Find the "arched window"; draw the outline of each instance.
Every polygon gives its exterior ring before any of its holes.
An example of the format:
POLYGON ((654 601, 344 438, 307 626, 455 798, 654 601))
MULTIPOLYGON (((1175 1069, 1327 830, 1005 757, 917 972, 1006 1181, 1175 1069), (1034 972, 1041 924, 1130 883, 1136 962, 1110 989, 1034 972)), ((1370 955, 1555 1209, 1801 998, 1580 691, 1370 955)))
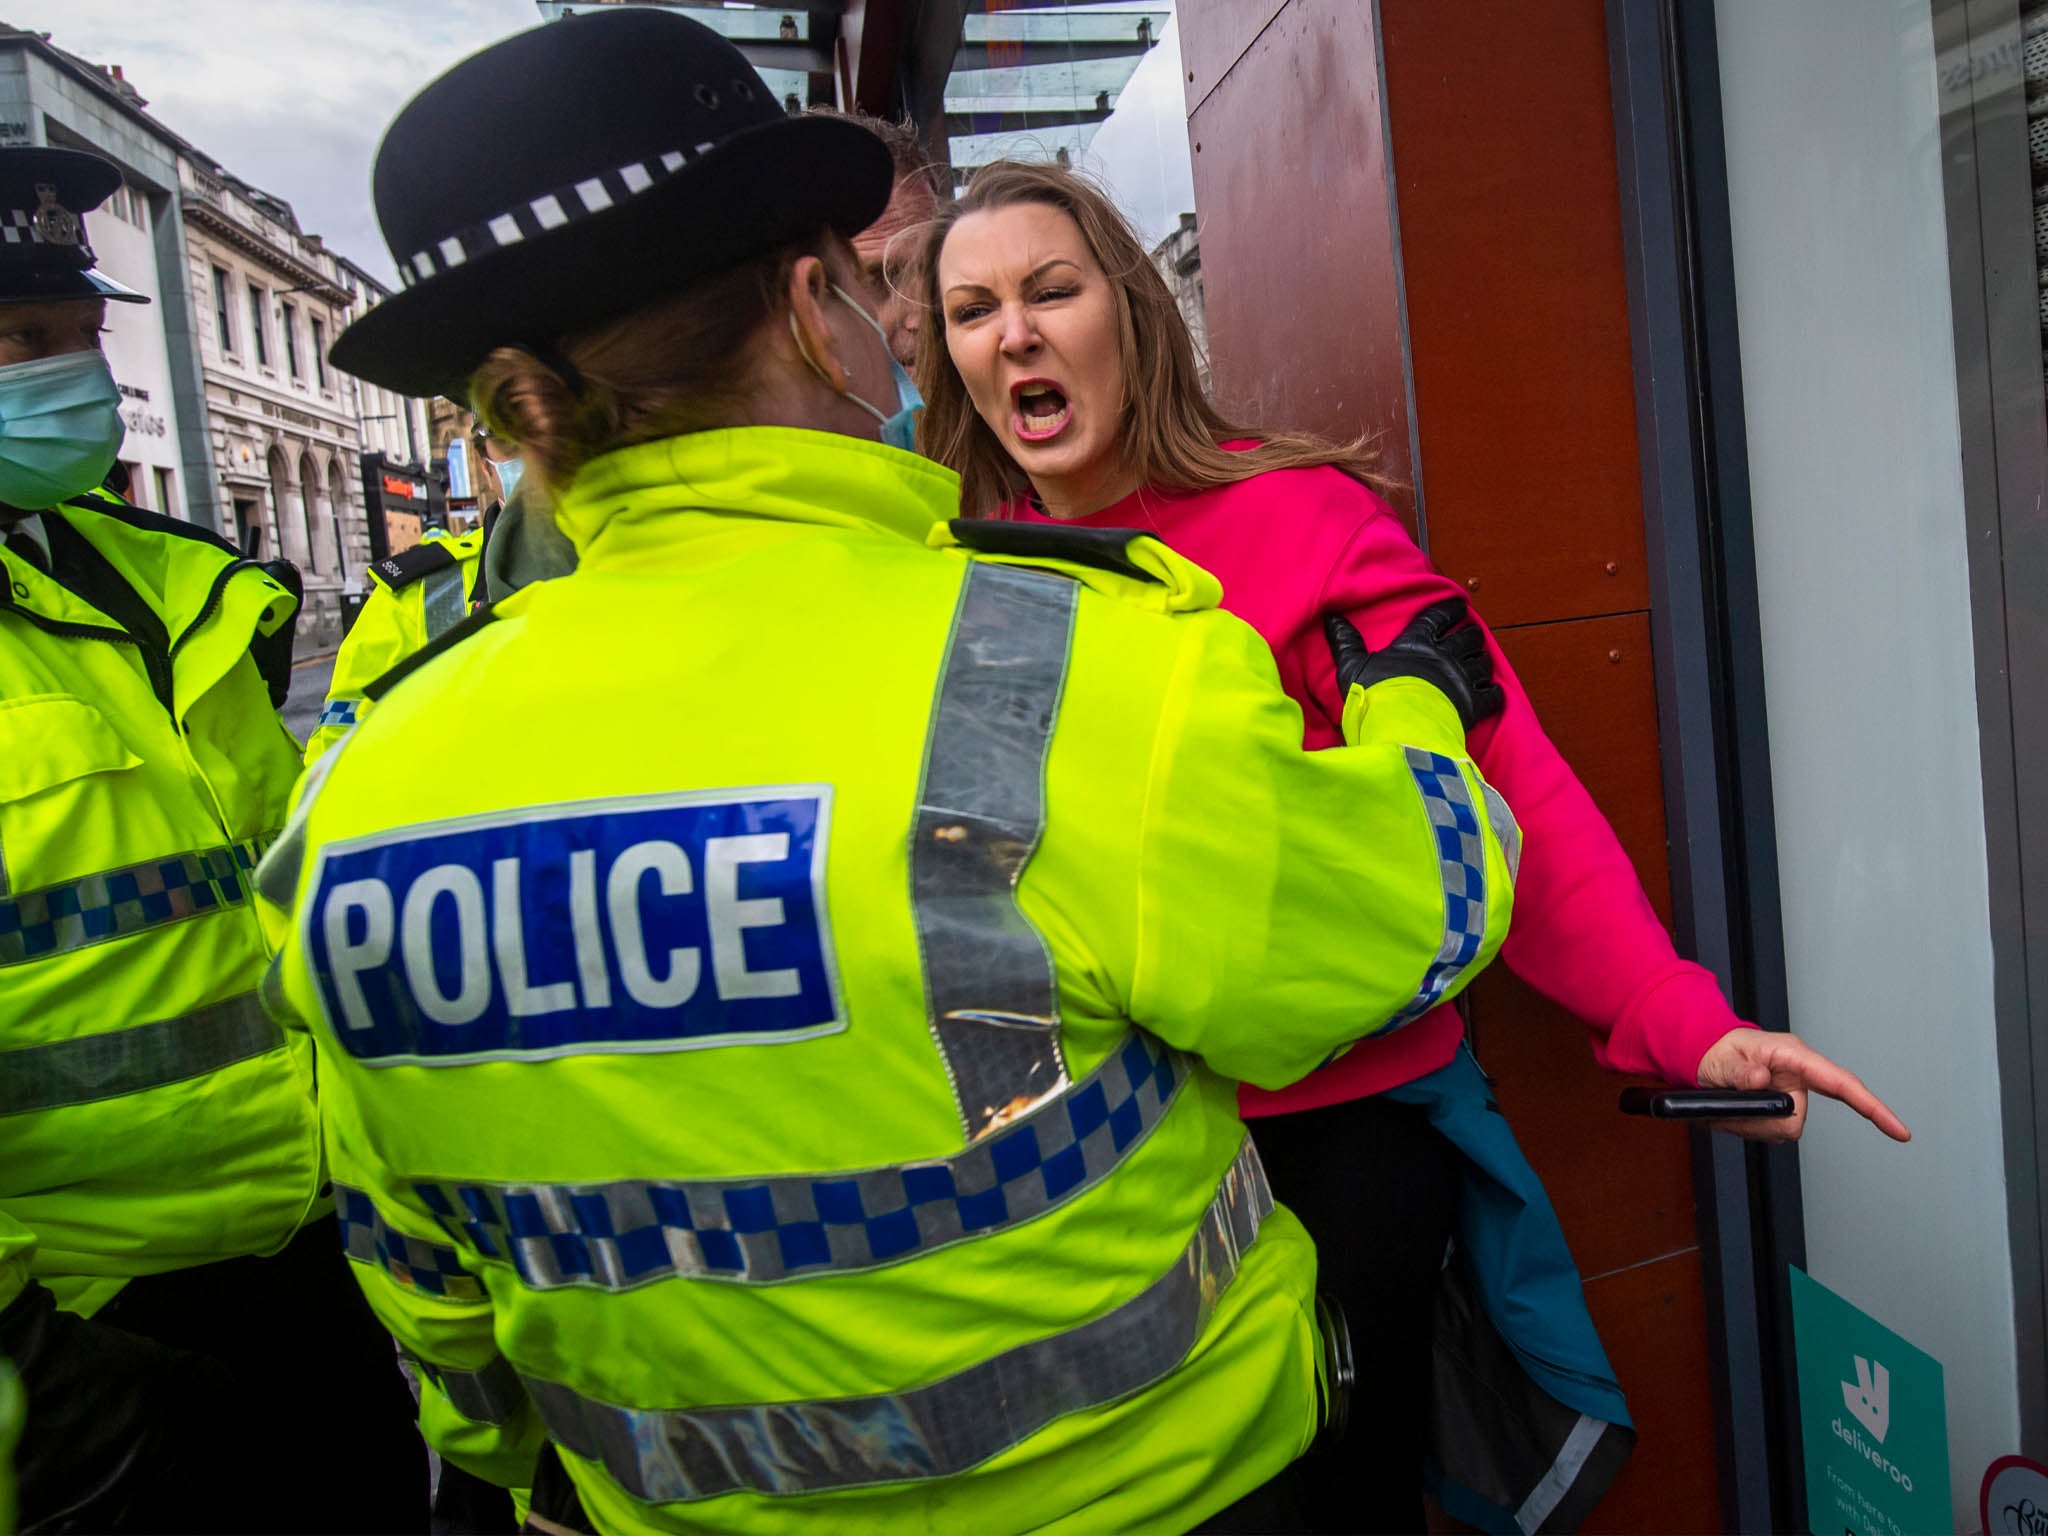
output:
POLYGON ((320 475, 311 452, 302 452, 299 462, 299 483, 305 542, 311 570, 322 573, 332 572, 337 562, 332 550, 333 538, 331 513, 328 506, 324 480, 320 475))
POLYGON ((327 514, 327 524, 334 560, 331 570, 337 576, 346 576, 348 553, 343 529, 349 518, 349 502, 347 484, 339 461, 322 457, 320 471, 327 514))
POLYGON ((304 569, 309 559, 309 551, 305 541, 306 524, 303 500, 299 487, 293 480, 286 456, 280 448, 273 446, 267 456, 271 501, 271 526, 276 553, 304 569))

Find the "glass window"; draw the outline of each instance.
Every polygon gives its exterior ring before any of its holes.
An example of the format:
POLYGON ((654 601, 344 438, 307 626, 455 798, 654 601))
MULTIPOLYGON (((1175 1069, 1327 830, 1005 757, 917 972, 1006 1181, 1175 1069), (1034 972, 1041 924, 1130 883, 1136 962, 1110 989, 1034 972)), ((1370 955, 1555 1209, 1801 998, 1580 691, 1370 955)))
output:
POLYGON ((287 368, 290 376, 297 380, 301 375, 297 333, 297 316, 295 307, 288 304, 281 306, 280 317, 281 327, 285 348, 287 368))
POLYGON ((155 510, 164 515, 176 517, 182 515, 175 501, 173 472, 160 466, 153 469, 156 497, 155 510))
POLYGON ((215 265, 212 269, 212 280, 218 344, 224 353, 234 352, 231 328, 228 273, 221 267, 215 265))
POLYGON ((266 292, 252 282, 248 289, 251 328, 252 348, 255 360, 259 365, 267 367, 270 363, 265 313, 266 292))
POLYGON ((324 323, 318 316, 310 318, 314 370, 316 382, 322 390, 326 390, 329 383, 325 367, 324 355, 327 348, 324 323))

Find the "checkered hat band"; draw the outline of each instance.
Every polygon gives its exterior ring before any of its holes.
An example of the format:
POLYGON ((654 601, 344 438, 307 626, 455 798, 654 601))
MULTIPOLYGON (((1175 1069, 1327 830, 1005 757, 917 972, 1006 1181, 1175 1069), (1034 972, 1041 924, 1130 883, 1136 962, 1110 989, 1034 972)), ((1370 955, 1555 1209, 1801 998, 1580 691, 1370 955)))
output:
POLYGON ((1432 1010, 1476 959, 1484 939, 1487 918, 1485 849, 1479 810, 1458 764, 1447 756, 1407 746, 1405 757, 1420 793, 1437 846, 1445 912, 1444 928, 1439 950, 1426 971, 1416 997, 1388 1024, 1389 1031, 1413 1022, 1432 1010))
POLYGON ((398 263, 402 283, 408 287, 490 253, 529 240, 623 204, 653 189, 714 146, 709 141, 600 171, 511 208, 487 220, 458 229, 398 263))
POLYGON ((257 839, 154 859, 0 899, 0 967, 26 963, 121 938, 207 912, 238 906, 248 898, 248 877, 275 833, 257 839))
POLYGON ((414 1189, 449 1234, 486 1261, 509 1263, 528 1286, 541 1290, 574 1285, 618 1291, 677 1275, 756 1284, 876 1267, 1027 1222, 1071 1200, 1115 1170, 1167 1114, 1190 1071, 1188 1060, 1142 1032, 1132 1031, 1093 1073, 1034 1111, 950 1158, 837 1173, 658 1183, 633 1181, 588 1185, 424 1183, 414 1189))

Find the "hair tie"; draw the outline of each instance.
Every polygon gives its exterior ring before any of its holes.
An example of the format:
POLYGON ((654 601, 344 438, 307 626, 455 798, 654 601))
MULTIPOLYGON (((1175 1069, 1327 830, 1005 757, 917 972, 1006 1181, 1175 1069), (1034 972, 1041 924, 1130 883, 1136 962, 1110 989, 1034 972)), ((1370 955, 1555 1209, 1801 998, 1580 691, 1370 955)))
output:
POLYGON ((551 343, 514 343, 514 348, 525 353, 559 377, 573 398, 580 399, 587 391, 587 385, 583 376, 570 360, 551 343))

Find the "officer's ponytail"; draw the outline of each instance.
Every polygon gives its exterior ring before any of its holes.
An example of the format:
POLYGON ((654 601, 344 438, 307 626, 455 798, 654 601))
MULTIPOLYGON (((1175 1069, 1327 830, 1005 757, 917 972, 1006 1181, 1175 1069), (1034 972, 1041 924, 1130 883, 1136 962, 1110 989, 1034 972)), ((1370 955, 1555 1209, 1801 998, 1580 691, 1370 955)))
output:
POLYGON ((838 236, 822 232, 708 278, 602 328, 545 344, 499 347, 471 378, 471 404, 488 432, 517 443, 528 469, 554 493, 565 489, 585 463, 606 452, 666 436, 741 424, 753 380, 754 344, 767 325, 781 316, 791 272, 799 259, 812 254, 840 275, 855 272, 851 251, 838 236))

